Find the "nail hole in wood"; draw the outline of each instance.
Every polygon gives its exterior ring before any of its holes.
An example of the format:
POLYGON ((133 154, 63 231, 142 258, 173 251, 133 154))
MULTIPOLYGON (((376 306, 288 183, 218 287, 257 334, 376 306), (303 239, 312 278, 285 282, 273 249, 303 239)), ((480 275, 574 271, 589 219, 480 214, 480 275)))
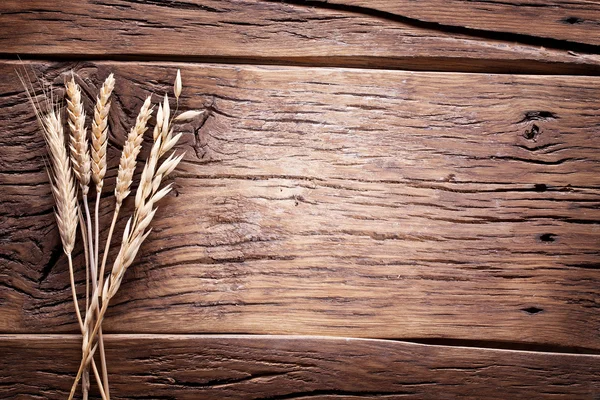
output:
POLYGON ((575 17, 571 16, 573 17, 564 18, 562 21, 565 23, 570 24, 579 24, 584 22, 585 21, 581 18, 575 17))
POLYGON ((554 242, 557 235, 550 233, 544 233, 546 234, 542 234, 539 236, 539 240, 542 242, 554 242))
POLYGON ((545 192, 547 189, 547 185, 545 184, 535 184, 534 186, 534 190, 537 192, 545 192))
POLYGON ((524 308, 520 310, 528 314, 533 315, 544 311, 543 309, 535 307, 527 307, 529 308, 524 308))

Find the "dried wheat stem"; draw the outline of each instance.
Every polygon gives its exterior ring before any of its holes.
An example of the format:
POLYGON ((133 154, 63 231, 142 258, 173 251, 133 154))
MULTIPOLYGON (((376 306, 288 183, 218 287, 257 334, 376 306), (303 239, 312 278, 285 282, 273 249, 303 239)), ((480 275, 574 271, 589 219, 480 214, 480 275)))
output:
MULTIPOLYGON (((78 210, 78 214, 79 226, 81 231, 81 235, 83 242, 83 246, 85 258, 86 278, 86 296, 85 309, 87 310, 89 305, 90 275, 89 255, 88 253, 87 238, 85 228, 85 222, 82 215, 80 207, 78 210)), ((84 399, 87 398, 90 385, 89 382, 89 374, 87 371, 83 373, 85 378, 82 378, 83 396, 84 399)), ((86 332, 87 326, 80 324, 81 332, 84 338, 86 336, 86 332)), ((74 283, 72 281, 72 286, 74 283)), ((100 384, 100 381, 97 382, 100 384)))
MULTIPOLYGON (((109 100, 115 84, 113 74, 110 74, 103 84, 95 106, 92 124, 91 168, 92 178, 96 185, 96 198, 94 218, 95 241, 94 244, 94 259, 96 262, 96 270, 99 257, 99 208, 102 190, 107 167, 106 155, 108 132, 108 115, 110 108, 110 104, 109 100)), ((109 393, 108 376, 102 331, 100 329, 99 336, 99 340, 100 354, 104 391, 109 398, 109 393)), ((102 274, 99 279, 103 279, 102 274)))
POLYGON ((104 386, 99 383, 103 381, 102 380, 99 374, 96 364, 95 364, 92 359, 91 366, 92 364, 92 369, 94 373, 96 379, 99 384, 98 385, 101 397, 104 400, 109 400, 109 398, 106 393, 104 388, 102 387, 104 386))
MULTIPOLYGON (((93 253, 92 227, 87 195, 83 195, 83 202, 84 206, 86 223, 87 231, 87 236, 89 252, 90 264, 90 271, 92 286, 92 290, 96 290, 97 282, 95 263, 93 253)), ((88 317, 88 315, 92 315, 94 309, 86 309, 86 320, 88 317)), ((83 332, 84 338, 84 342, 87 332, 88 334, 88 325, 84 324, 85 326, 83 332)), ((98 387, 103 385, 102 381, 98 381, 98 387)), ((87 370, 87 364, 86 367, 87 370)))
POLYGON ((113 218, 110 226, 109 231, 104 250, 101 268, 101 273, 99 277, 99 287, 102 287, 103 285, 104 272, 112 237, 117 220, 120 210, 121 204, 117 203, 113 214, 113 218))
MULTIPOLYGON (((91 269, 91 274, 92 288, 95 292, 97 289, 97 268, 94 263, 93 248, 91 225, 92 227, 87 196, 83 196, 83 200, 87 224, 90 258, 91 262, 89 263, 93 266, 91 269)), ((98 380, 98 386, 106 387, 108 383, 107 380, 107 373, 106 360, 104 348, 103 337, 98 333, 99 337, 98 338, 103 375, 105 375, 105 380, 98 380)), ((88 320, 88 314, 90 317, 89 322, 85 324, 85 328, 83 332, 84 336, 89 332, 89 325, 93 319, 94 313, 98 319, 99 313, 97 302, 94 307, 91 307, 86 310, 86 320, 88 320)), ((94 338, 97 333, 94 333, 94 338)))
POLYGON ((83 196, 83 201, 87 231, 89 254, 91 270, 91 275, 92 289, 94 290, 97 283, 97 275, 95 266, 95 262, 93 252, 94 252, 93 247, 92 227, 91 218, 87 196, 83 196))
MULTIPOLYGON (((103 255, 103 258, 98 277, 98 284, 102 287, 104 280, 104 275, 105 267, 115 225, 123 200, 127 197, 133 178, 137 156, 140 152, 143 134, 146 129, 146 124, 152 113, 150 95, 144 103, 137 118, 135 126, 131 130, 124 147, 123 154, 120 162, 115 193, 117 200, 113 218, 107 239, 103 255)), ((101 326, 98 331, 98 342, 100 353, 102 372, 104 383, 104 390, 108 398, 109 396, 108 375, 107 370, 102 331, 101 326)), ((97 187, 97 197, 95 214, 96 238, 96 246, 99 244, 98 229, 98 210, 101 186, 98 188, 98 181, 96 181, 97 187)), ((100 318, 98 309, 96 309, 96 319, 100 318)), ((98 257, 98 246, 96 248, 96 257, 98 257)))
MULTIPOLYGON (((142 244, 151 231, 149 226, 157 210, 154 205, 171 191, 170 185, 159 190, 163 178, 170 174, 182 159, 183 155, 176 157, 173 153, 158 167, 158 161, 180 139, 181 133, 173 137, 168 99, 167 95, 157 114, 157 122, 154 132, 154 142, 150 155, 145 164, 136 194, 134 215, 127 223, 118 255, 113 264, 111 274, 104 284, 96 287, 94 291, 89 309, 96 309, 100 301, 99 289, 102 288, 101 301, 102 305, 90 334, 84 338, 84 354, 69 396, 69 400, 73 398, 78 383, 87 363, 91 360, 98 345, 93 346, 96 335, 100 330, 102 322, 110 301, 119 289, 125 272, 132 263, 142 244)), ((141 110, 136 125, 132 130, 124 147, 120 163, 115 192, 116 202, 116 208, 109 234, 110 238, 121 205, 125 197, 129 194, 137 157, 141 144, 141 137, 146 128, 146 123, 151 113, 149 97, 141 110)), ((175 83, 175 94, 178 101, 181 90, 181 79, 179 71, 175 83)), ((94 319, 86 315, 85 326, 90 326, 94 319)), ((104 271, 108 247, 104 254, 101 270, 104 271)), ((102 272, 100 279, 104 276, 102 272)))
POLYGON ((76 293, 74 277, 73 264, 72 257, 71 253, 67 254, 69 267, 70 283, 71 283, 72 295, 75 308, 76 314, 80 328, 83 332, 84 328, 83 320, 81 316, 81 312, 78 305, 77 293, 76 293))
MULTIPOLYGON (((109 391, 108 372, 104 344, 103 333, 101 328, 99 331, 99 339, 100 358, 103 382, 103 391, 108 399, 110 396, 109 391)), ((102 191, 97 191, 95 210, 95 259, 97 263, 98 258, 99 236, 99 220, 98 216, 99 212, 99 207, 101 195, 101 192, 102 191)), ((103 270, 99 273, 101 274, 99 278, 100 282, 103 280, 103 275, 104 271, 103 270)), ((98 316, 99 312, 97 307, 95 311, 98 316)))
POLYGON ((85 227, 84 229, 85 224, 82 213, 80 208, 78 206, 78 218, 81 235, 83 242, 84 256, 85 260, 86 276, 86 293, 85 310, 87 311, 89 305, 90 285, 89 278, 90 280, 89 273, 89 258, 87 241, 86 236, 85 227))
MULTIPOLYGON (((158 156, 163 142, 159 137, 153 145, 150 156, 145 165, 142 175, 140 185, 136 193, 136 209, 133 217, 128 222, 124 233, 120 250, 114 263, 110 277, 104 284, 102 294, 102 307, 91 334, 88 338, 87 343, 84 347, 84 355, 88 349, 90 355, 84 356, 71 391, 71 400, 84 367, 86 359, 93 355, 94 349, 91 348, 96 334, 100 327, 110 300, 114 297, 120 286, 125 272, 133 261, 142 244, 151 231, 148 227, 156 212, 155 204, 170 192, 171 186, 158 190, 163 178, 170 174, 181 160, 183 155, 176 157, 172 155, 165 160, 157 169, 158 156)), ((89 307, 93 307, 98 295, 97 288, 92 298, 92 303, 89 307)), ((86 324, 90 322, 86 316, 86 324)))
MULTIPOLYGON (((57 223, 64 251, 68 259, 72 293, 78 321, 83 334, 85 327, 81 318, 75 287, 72 259, 72 251, 74 246, 77 226, 80 213, 77 203, 75 184, 71 167, 65 146, 65 137, 59 113, 50 107, 49 113, 42 118, 43 132, 48 146, 51 162, 51 170, 50 175, 53 194, 55 198, 57 223)), ((84 396, 87 396, 88 381, 87 376, 82 383, 84 396)))
MULTIPOLYGON (((99 239, 99 208, 101 197, 101 193, 99 190, 96 195, 96 198, 94 214, 94 230, 95 230, 94 234, 95 238, 94 245, 94 259, 97 265, 99 253, 98 255, 99 239)), ((98 277, 99 280, 102 277, 98 277)))
MULTIPOLYGON (((81 378, 87 364, 93 361, 93 356, 97 347, 97 345, 89 349, 92 345, 95 337, 100 327, 100 324, 103 319, 107 309, 108 302, 105 303, 107 304, 103 304, 98 316, 96 325, 95 325, 91 335, 88 335, 87 338, 84 337, 85 342, 84 346, 82 359, 74 382, 71 389, 70 394, 68 399, 72 400, 75 394, 78 382, 81 378), (89 337, 89 342, 87 339, 89 337)), ((97 305, 97 300, 95 303, 95 299, 97 299, 98 293, 96 289, 93 294, 92 299, 92 303, 90 307, 97 305)), ((88 320, 86 316, 86 321, 88 320)))
MULTIPOLYGON (((110 300, 115 295, 119 288, 125 272, 133 261, 142 244, 151 231, 148 227, 157 209, 152 206, 170 192, 170 186, 157 190, 163 178, 173 171, 184 155, 176 157, 172 155, 151 175, 151 179, 144 179, 156 165, 156 158, 161 145, 160 137, 153 147, 150 157, 146 163, 142 177, 141 185, 150 185, 147 196, 141 195, 139 210, 137 206, 133 217, 128 222, 124 233, 121 247, 109 279, 104 284, 102 296, 102 307, 91 334, 88 338, 87 344, 84 346, 84 356, 71 391, 70 400, 75 392, 76 387, 85 366, 85 360, 93 356, 95 349, 91 349, 95 336, 99 330, 110 300)), ((92 303, 89 307, 94 307, 98 297, 97 288, 92 297, 92 303)), ((139 186, 137 193, 146 193, 146 187, 139 186)), ((86 316, 86 324, 90 322, 86 316)))
MULTIPOLYGON (((71 159, 75 175, 79 181, 82 193, 87 231, 87 238, 88 242, 92 289, 95 290, 97 285, 97 259, 94 247, 94 239, 92 235, 92 224, 88 201, 88 197, 90 178, 92 174, 92 163, 88 149, 87 131, 85 127, 85 114, 81 97, 81 92, 79 87, 75 82, 73 75, 70 81, 68 81, 66 86, 67 102, 67 108, 69 116, 69 125, 71 133, 71 159)), ((95 167, 95 180, 98 188, 98 181, 96 181, 105 171, 101 164, 102 160, 101 153, 103 150, 102 138, 103 132, 97 132, 100 137, 97 141, 97 149, 96 158, 98 162, 94 162, 95 167)), ((105 362, 103 351, 101 351, 101 358, 105 362)), ((96 125, 97 130, 102 127, 96 125)), ((100 381, 99 386, 104 385, 100 381)), ((87 310, 86 317, 90 310, 87 310)), ((100 350, 104 350, 103 345, 100 350)), ((84 336, 86 332, 84 327, 84 336)))

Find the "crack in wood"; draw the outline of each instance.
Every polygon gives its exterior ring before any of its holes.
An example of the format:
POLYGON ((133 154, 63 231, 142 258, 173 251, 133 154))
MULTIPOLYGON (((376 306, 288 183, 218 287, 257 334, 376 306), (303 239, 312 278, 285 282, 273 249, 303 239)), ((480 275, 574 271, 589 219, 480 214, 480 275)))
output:
MULTIPOLYGON (((600 54, 600 45, 591 44, 568 40, 557 39, 507 31, 497 31, 474 28, 461 25, 453 25, 445 23, 427 21, 422 19, 414 18, 396 13, 383 10, 362 5, 338 3, 325 0, 259 0, 264 2, 293 4, 299 6, 319 8, 359 14, 392 21, 433 31, 471 36, 475 38, 511 42, 516 42, 528 45, 537 46, 542 46, 546 48, 592 54, 600 54)), ((541 6, 545 5, 537 4, 541 6)))

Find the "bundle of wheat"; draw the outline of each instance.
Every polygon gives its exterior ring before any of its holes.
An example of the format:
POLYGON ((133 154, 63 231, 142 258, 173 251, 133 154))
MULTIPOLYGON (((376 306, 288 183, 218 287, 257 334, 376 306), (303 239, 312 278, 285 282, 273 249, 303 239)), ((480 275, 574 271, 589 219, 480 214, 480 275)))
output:
MULTIPOLYGON (((117 220, 123 203, 130 193, 138 156, 142 148, 143 136, 153 112, 151 96, 147 97, 140 110, 135 123, 127 136, 119 163, 115 187, 115 206, 101 262, 99 251, 100 240, 99 207, 107 168, 108 118, 111 105, 110 98, 116 84, 112 73, 108 76, 101 88, 94 109, 94 114, 91 125, 91 147, 88 140, 84 107, 80 88, 73 73, 65 85, 67 115, 70 136, 68 141, 64 132, 61 110, 55 103, 52 91, 42 91, 43 102, 38 101, 30 79, 26 82, 23 76, 19 75, 41 126, 41 131, 46 142, 49 156, 48 173, 56 205, 55 214, 64 252, 68 258, 71 289, 76 315, 83 338, 81 363, 69 397, 72 400, 81 379, 83 399, 87 399, 90 385, 88 372, 91 367, 102 399, 110 399, 107 367, 102 332, 102 323, 110 301, 118 291, 124 275, 151 230, 150 225, 157 209, 156 204, 171 191, 171 184, 161 188, 163 181, 177 166, 185 154, 172 153, 164 159, 165 154, 174 147, 183 133, 174 134, 174 123, 189 120, 201 113, 192 109, 172 118, 167 94, 159 105, 153 135, 153 143, 150 154, 144 165, 135 199, 135 208, 126 225, 118 253, 112 263, 112 271, 105 277, 105 269, 117 220), (78 225, 81 229, 86 266, 86 291, 85 312, 82 313, 75 282, 72 252, 75 244, 78 225), (89 186, 93 180, 96 190, 95 208, 93 223, 88 200, 89 186), (97 349, 100 354, 101 372, 97 368, 94 356, 97 349)), ((178 105, 182 87, 181 75, 178 69, 174 85, 174 93, 178 105)))

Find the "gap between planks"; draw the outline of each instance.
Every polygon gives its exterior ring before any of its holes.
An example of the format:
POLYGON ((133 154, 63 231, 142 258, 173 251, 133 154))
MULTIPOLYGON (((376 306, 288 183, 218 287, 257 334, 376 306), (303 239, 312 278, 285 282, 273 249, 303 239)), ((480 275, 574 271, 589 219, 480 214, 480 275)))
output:
MULTIPOLYGON (((567 347, 525 344, 519 343, 503 342, 496 347, 489 342, 468 340, 420 339, 388 339, 314 335, 273 335, 251 334, 214 334, 144 333, 104 333, 104 338, 109 341, 132 340, 212 340, 216 339, 229 340, 235 339, 254 340, 313 340, 357 342, 388 344, 396 343, 400 345, 413 346, 425 348, 460 348, 473 350, 507 352, 515 352, 523 354, 549 354, 565 356, 590 357, 600 361, 600 352, 592 349, 574 349, 567 347)), ((82 335, 76 334, 52 334, 13 333, 9 334, 0 334, 0 342, 19 340, 57 340, 66 341, 79 339, 82 335)))
POLYGON ((598 11, 591 3, 579 2, 540 8, 532 15, 528 4, 487 1, 484 6, 454 2, 454 8, 438 0, 430 0, 415 7, 411 2, 350 0, 318 1, 294 0, 286 1, 268 0, 248 2, 199 0, 193 3, 141 1, 123 2, 108 0, 100 2, 83 1, 76 15, 68 15, 69 29, 65 29, 60 17, 68 8, 68 2, 60 0, 51 4, 41 1, 39 6, 17 2, 0 9, 0 20, 8 33, 0 32, 0 45, 5 55, 28 54, 30 58, 50 53, 67 59, 97 57, 113 59, 133 54, 156 60, 161 57, 175 57, 182 61, 184 54, 210 62, 214 56, 226 60, 267 60, 259 63, 284 63, 402 68, 407 69, 508 73, 597 75, 600 68, 600 44, 594 37, 598 11), (537 24, 529 26, 533 18, 537 24))
POLYGON ((546 62, 515 60, 506 60, 486 58, 476 59, 460 59, 437 57, 420 57, 392 58, 360 56, 344 57, 240 57, 178 56, 158 54, 152 55, 106 54, 100 57, 96 54, 45 54, 41 58, 39 53, 32 55, 26 54, 4 53, 0 52, 0 62, 11 62, 17 60, 37 63, 42 62, 78 62, 167 63, 204 64, 266 67, 271 66, 286 67, 321 68, 339 68, 357 70, 405 71, 441 73, 454 73, 518 75, 565 76, 600 76, 600 65, 594 66, 575 64, 568 64, 550 61, 546 62))

